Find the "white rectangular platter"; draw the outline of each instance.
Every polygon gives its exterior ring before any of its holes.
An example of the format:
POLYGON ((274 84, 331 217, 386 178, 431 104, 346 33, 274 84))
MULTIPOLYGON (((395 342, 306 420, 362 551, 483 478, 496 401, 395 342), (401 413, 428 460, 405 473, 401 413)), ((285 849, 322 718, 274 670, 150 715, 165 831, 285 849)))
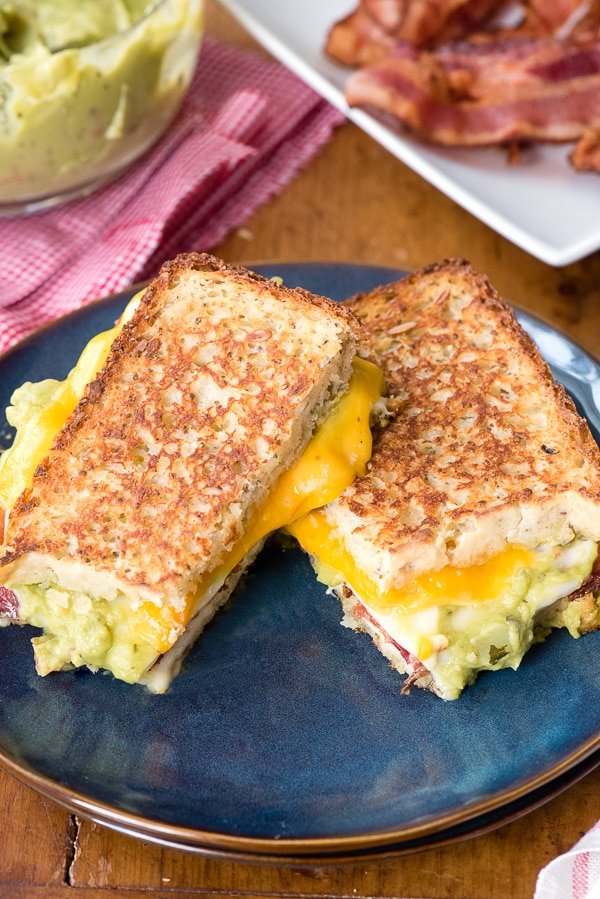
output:
POLYGON ((600 174, 576 173, 566 160, 571 146, 538 146, 527 149, 518 164, 509 164, 505 152, 499 149, 452 150, 432 147, 406 133, 398 133, 362 111, 348 108, 344 98, 344 85, 349 72, 326 57, 323 48, 327 33, 332 24, 354 8, 353 0, 295 0, 219 0, 248 31, 279 60, 404 163, 491 228, 535 257, 553 266, 564 266, 580 259, 600 248, 600 174))

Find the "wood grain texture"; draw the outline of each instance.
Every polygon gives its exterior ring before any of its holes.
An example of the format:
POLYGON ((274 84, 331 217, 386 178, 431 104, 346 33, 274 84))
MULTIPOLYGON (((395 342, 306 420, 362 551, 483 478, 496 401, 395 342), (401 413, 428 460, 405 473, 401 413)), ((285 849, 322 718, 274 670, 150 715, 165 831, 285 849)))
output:
MULTIPOLYGON (((2 838, 0 842, 0 897, 23 899, 173 899, 193 896, 272 897, 395 897, 399 899, 531 899, 538 870, 558 854, 569 849, 600 815, 600 771, 596 771, 540 808, 492 832, 450 846, 401 857, 351 865, 295 868, 218 860, 169 849, 120 834, 73 816, 0 771, 0 811, 2 815, 2 838)), ((355 262, 409 268, 451 257, 463 257, 488 275, 502 295, 551 323, 600 357, 600 253, 565 268, 553 268, 531 257, 489 229, 421 179, 349 122, 336 129, 331 141, 281 194, 213 250, 227 261, 245 264, 262 262, 315 261, 355 262)), ((266 55, 220 6, 208 0, 207 31, 222 39, 266 55)))

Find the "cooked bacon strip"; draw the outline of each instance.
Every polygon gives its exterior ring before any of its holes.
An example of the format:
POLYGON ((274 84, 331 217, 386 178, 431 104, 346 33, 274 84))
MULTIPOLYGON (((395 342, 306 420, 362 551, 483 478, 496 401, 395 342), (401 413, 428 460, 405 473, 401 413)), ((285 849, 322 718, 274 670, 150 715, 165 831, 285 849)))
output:
POLYGON ((422 137, 447 146, 482 146, 519 140, 541 139, 551 141, 577 140, 589 124, 600 121, 600 43, 582 47, 551 39, 522 39, 479 45, 466 44, 429 51, 418 51, 407 44, 397 47, 392 56, 371 67, 353 74, 347 83, 346 98, 351 106, 372 107, 393 115, 422 137))
POLYGON ((332 27, 327 37, 326 51, 330 57, 347 66, 360 67, 370 65, 386 57, 398 41, 408 41, 416 46, 431 46, 462 38, 481 26, 505 4, 499 4, 494 0, 363 0, 355 10, 332 27))
POLYGON ((390 0, 363 0, 363 6, 380 26, 400 40, 406 40, 420 47, 433 45, 460 39, 481 26, 502 4, 498 4, 497 0, 398 0, 394 3, 390 0))
POLYGON ((360 6, 356 11, 334 25, 328 35, 325 50, 330 57, 341 64, 353 67, 362 67, 370 65, 386 58, 395 42, 395 37, 389 33, 360 6))
POLYGON ((590 3, 585 0, 553 0, 549 2, 545 0, 530 0, 527 4, 528 10, 528 16, 531 21, 538 24, 540 32, 549 35, 558 35, 562 38, 567 36, 581 17, 587 13, 590 3))
POLYGON ((600 551, 595 561, 590 574, 584 583, 567 597, 567 601, 570 601, 581 598, 589 593, 597 593, 600 589, 600 551))
POLYGON ((0 618, 6 618, 12 620, 18 620, 18 616, 19 606, 18 599, 15 593, 4 586, 0 586, 0 618))
POLYGON ((583 7, 588 5, 580 0, 554 0, 550 3, 546 0, 530 0, 527 4, 527 13, 529 20, 537 24, 540 32, 550 35, 554 35, 561 28, 583 7))
POLYGON ((327 49, 331 57, 347 65, 367 69, 367 73, 353 76, 347 85, 346 98, 350 106, 364 106, 396 119, 425 139, 447 146, 485 146, 504 143, 510 149, 509 162, 519 161, 519 144, 528 140, 579 141, 568 160, 577 171, 600 171, 598 48, 600 44, 600 0, 505 0, 499 3, 488 0, 361 0, 356 11, 331 29, 327 49), (464 36, 472 46, 467 45, 434 47, 464 36), (417 46, 423 51, 415 56, 411 51, 417 46))
MULTIPOLYGON (((401 28, 406 15, 406 9, 410 4, 410 0, 361 0, 359 7, 363 9, 373 21, 377 22, 388 34, 396 34, 401 28)), ((428 0, 424 2, 428 6, 428 0)))
POLYGON ((565 24, 558 32, 561 37, 570 39, 584 44, 600 39, 600 0, 588 0, 588 2, 583 2, 577 11, 565 24))
POLYGON ((390 643, 398 650, 404 661, 412 667, 416 664, 421 664, 420 661, 407 650, 400 645, 383 629, 379 623, 361 602, 356 598, 352 609, 352 613, 356 619, 363 619, 369 622, 374 629, 383 637, 385 641, 390 643))
MULTIPOLYGON (((431 671, 415 656, 394 640, 356 597, 352 610, 354 617, 368 621, 376 633, 385 641, 394 646, 401 656, 407 667, 407 675, 400 693, 406 694, 410 693, 411 686, 415 684, 426 687, 431 683, 432 677, 431 671)), ((352 596, 352 590, 345 585, 344 589, 352 596)))

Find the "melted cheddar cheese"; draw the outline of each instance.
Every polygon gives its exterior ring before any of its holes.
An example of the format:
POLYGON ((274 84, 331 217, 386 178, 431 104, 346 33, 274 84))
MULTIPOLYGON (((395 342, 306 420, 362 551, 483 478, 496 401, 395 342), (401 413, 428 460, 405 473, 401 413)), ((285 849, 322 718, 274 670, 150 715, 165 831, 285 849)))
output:
POLYGON ((399 588, 390 588, 383 593, 369 575, 356 564, 352 555, 346 548, 342 540, 336 537, 324 514, 316 511, 287 528, 306 551, 318 559, 321 566, 333 572, 344 572, 337 577, 349 584, 356 594, 368 601, 370 607, 384 614, 400 608, 406 611, 419 610, 438 604, 468 605, 487 601, 501 593, 506 582, 513 578, 517 570, 534 565, 535 553, 522 547, 510 547, 487 562, 469 567, 459 568, 448 566, 438 571, 421 575, 399 588))

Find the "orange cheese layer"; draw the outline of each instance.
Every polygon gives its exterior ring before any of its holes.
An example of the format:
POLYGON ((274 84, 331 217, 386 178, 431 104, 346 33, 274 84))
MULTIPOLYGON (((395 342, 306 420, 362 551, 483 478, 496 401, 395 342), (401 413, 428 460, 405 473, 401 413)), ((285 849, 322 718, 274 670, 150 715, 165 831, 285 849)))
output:
POLYGON ((382 592, 372 578, 357 566, 352 555, 335 535, 323 512, 315 511, 288 527, 289 532, 298 540, 302 547, 330 571, 328 579, 347 583, 358 596, 377 612, 388 614, 398 609, 417 611, 436 605, 465 605, 484 602, 499 596, 516 571, 532 565, 535 555, 528 550, 516 546, 508 548, 485 563, 464 568, 446 567, 439 571, 421 575, 401 588, 393 588, 382 592))

